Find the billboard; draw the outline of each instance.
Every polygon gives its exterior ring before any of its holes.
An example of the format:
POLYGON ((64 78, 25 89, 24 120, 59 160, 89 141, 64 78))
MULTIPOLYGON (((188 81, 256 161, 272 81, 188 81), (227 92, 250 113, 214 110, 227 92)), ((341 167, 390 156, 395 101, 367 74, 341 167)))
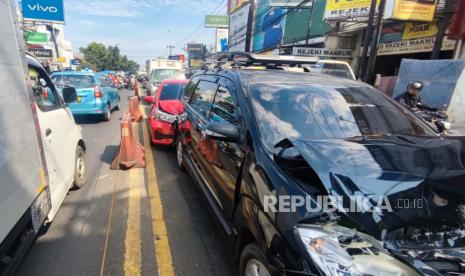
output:
POLYGON ((309 25, 309 18, 311 18, 310 39, 309 43, 316 43, 312 42, 313 38, 321 37, 323 36, 332 29, 323 19, 325 11, 325 0, 314 0, 313 9, 299 9, 296 11, 287 15, 286 18, 284 33, 283 44, 285 45, 306 40, 308 31, 308 27, 304 27, 309 25))
POLYGON ((284 14, 285 10, 283 8, 275 7, 270 7, 270 0, 257 0, 257 4, 255 13, 253 33, 253 38, 252 51, 258 51, 272 49, 277 48, 278 45, 280 45, 283 37, 283 32, 284 28, 285 18, 284 14))
POLYGON ((36 57, 39 58, 53 58, 53 51, 50 49, 31 48, 28 48, 28 51, 36 57))
POLYGON ((51 22, 60 23, 65 23, 63 0, 22 0, 21 4, 24 20, 29 21, 51 22))
POLYGON ((390 19, 412 21, 424 21, 429 22, 433 21, 434 16, 436 8, 436 0, 394 0, 390 1, 387 1, 385 8, 384 19, 390 19))
MULTIPOLYGON (((302 4, 302 0, 270 0, 270 6, 273 7, 279 7, 294 8, 302 4)), ((312 5, 312 1, 310 1, 305 4, 300 7, 311 7, 312 5)))
POLYGON ((35 32, 26 32, 26 40, 28 44, 47 44, 49 41, 48 35, 47 33, 35 32))
MULTIPOLYGON (((326 0, 326 7, 324 17, 324 19, 329 20, 336 20, 350 18, 365 17, 369 15, 370 6, 371 4, 371 0, 326 0)), ((380 5, 380 0, 377 0, 377 5, 380 5)))
POLYGON ((227 52, 228 50, 228 43, 229 33, 229 29, 218 28, 216 31, 216 52, 227 52))
POLYGON ((229 51, 246 51, 246 44, 248 24, 249 12, 249 3, 230 15, 229 38, 229 51))
POLYGON ((208 28, 228 28, 229 26, 229 16, 219 15, 206 15, 205 18, 205 27, 208 28))

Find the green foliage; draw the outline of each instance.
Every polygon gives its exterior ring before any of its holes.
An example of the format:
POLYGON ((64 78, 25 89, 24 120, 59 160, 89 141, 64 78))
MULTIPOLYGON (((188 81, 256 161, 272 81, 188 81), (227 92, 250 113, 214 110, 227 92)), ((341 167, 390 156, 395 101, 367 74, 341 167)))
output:
POLYGON ((87 66, 97 71, 109 70, 116 71, 122 70, 130 73, 134 73, 138 71, 139 66, 136 62, 128 59, 126 55, 121 55, 120 50, 118 46, 111 46, 107 47, 101 43, 93 42, 86 47, 81 47, 80 51, 84 56, 84 60, 82 67, 87 66))

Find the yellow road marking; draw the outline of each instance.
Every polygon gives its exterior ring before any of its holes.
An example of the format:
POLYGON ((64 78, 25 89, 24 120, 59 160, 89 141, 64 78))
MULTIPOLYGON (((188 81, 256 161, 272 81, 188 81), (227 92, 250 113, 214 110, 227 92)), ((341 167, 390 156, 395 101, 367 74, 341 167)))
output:
POLYGON ((143 135, 145 151, 147 172, 147 179, 148 183, 152 220, 152 230, 155 238, 154 242, 158 273, 159 276, 173 276, 174 272, 167 230, 163 214, 163 207, 160 195, 155 168, 155 162, 150 143, 147 127, 143 123, 143 135))
MULTIPOLYGON (((141 192, 140 187, 143 183, 143 170, 139 169, 131 169, 129 172, 129 176, 128 180, 129 184, 129 195, 127 227, 125 239, 125 256, 124 267, 125 275, 141 275, 141 215, 140 206, 141 192)), ((138 128, 136 123, 133 131, 137 134, 138 128)))

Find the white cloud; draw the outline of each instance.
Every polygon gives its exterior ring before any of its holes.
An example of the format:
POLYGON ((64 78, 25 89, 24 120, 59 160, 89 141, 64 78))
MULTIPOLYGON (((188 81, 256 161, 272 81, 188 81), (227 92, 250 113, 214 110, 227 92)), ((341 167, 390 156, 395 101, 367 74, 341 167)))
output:
POLYGON ((84 15, 89 15, 115 17, 135 17, 148 12, 156 12, 166 8, 170 8, 175 9, 182 13, 201 14, 212 12, 220 5, 225 7, 218 10, 223 12, 226 5, 223 0, 199 0, 195 1, 177 0, 114 0, 110 1, 106 0, 69 0, 65 2, 67 12, 77 13, 84 15))

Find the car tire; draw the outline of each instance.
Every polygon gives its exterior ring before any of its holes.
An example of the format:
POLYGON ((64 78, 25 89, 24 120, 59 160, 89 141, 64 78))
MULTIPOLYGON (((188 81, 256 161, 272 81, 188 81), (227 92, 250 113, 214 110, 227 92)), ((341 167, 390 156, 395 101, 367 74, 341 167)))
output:
POLYGON ((75 160, 75 164, 74 168, 75 168, 74 174, 73 189, 79 189, 83 187, 86 181, 86 171, 85 158, 85 154, 84 150, 81 146, 77 146, 76 151, 75 160))
POLYGON ((178 136, 176 139, 175 143, 176 149, 176 153, 177 165, 180 170, 185 171, 184 151, 184 148, 182 142, 181 137, 178 136))
POLYGON ((107 107, 107 109, 103 117, 103 120, 107 122, 111 120, 111 108, 109 104, 107 107))
POLYGON ((118 97, 118 101, 116 106, 115 109, 117 111, 119 111, 121 108, 120 97, 118 97))
POLYGON ((251 243, 244 247, 242 251, 240 259, 240 264, 239 268, 240 276, 264 276, 268 275, 269 276, 273 274, 270 271, 270 266, 266 260, 264 255, 256 243, 251 243))

